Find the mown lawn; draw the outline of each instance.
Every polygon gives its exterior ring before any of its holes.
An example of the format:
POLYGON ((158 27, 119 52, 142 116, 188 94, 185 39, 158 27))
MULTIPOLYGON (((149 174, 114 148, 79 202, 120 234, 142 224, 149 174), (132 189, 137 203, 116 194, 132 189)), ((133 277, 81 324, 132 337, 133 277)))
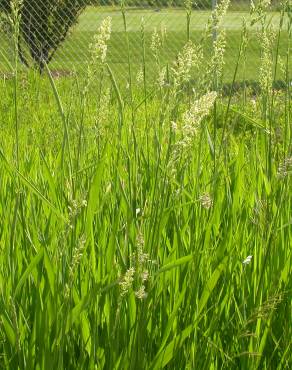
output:
MULTIPOLYGON (((125 82, 128 78, 127 55, 127 49, 122 16, 120 9, 104 7, 89 7, 80 17, 78 25, 73 29, 71 34, 57 53, 51 64, 51 69, 62 70, 73 70, 81 73, 85 71, 89 55, 89 46, 102 20, 108 16, 112 17, 113 28, 111 40, 109 44, 109 51, 108 60, 119 79, 125 82)), ((134 75, 140 68, 142 63, 141 56, 141 19, 144 18, 145 30, 145 38, 146 48, 151 44, 151 36, 155 27, 159 30, 166 28, 166 39, 160 54, 162 64, 173 63, 178 52, 186 42, 187 38, 186 27, 186 12, 181 9, 163 9, 159 12, 154 9, 128 9, 127 14, 127 24, 132 68, 134 75)), ((241 80, 244 78, 254 80, 258 77, 258 67, 260 60, 260 51, 261 41, 257 34, 258 26, 250 27, 250 16, 248 12, 240 11, 229 11, 224 19, 224 28, 226 29, 227 47, 225 58, 224 79, 227 83, 231 81, 236 63, 241 35, 243 18, 247 19, 247 25, 250 39, 246 53, 246 61, 245 72, 240 68, 237 79, 241 80)), ((193 11, 190 26, 190 38, 196 42, 200 41, 207 22, 211 15, 211 11, 193 11)), ((285 58, 285 52, 288 42, 288 35, 285 31, 280 34, 279 55, 285 58)), ((276 31, 279 23, 280 12, 270 12, 267 19, 276 31)), ((152 54, 147 53, 147 65, 150 76, 155 68, 152 54)), ((206 61, 211 53, 212 45, 211 41, 205 49, 206 61)), ((5 69, 3 60, 0 55, 0 67, 5 69)), ((4 39, 0 50, 7 49, 4 39)))

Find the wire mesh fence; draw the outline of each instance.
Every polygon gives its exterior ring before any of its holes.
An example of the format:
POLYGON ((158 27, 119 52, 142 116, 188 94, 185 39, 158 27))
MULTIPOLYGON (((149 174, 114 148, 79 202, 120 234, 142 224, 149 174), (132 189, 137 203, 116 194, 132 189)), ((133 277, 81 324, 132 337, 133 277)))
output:
POLYGON ((173 61, 185 43, 189 40, 199 43, 208 25, 212 24, 212 34, 205 48, 205 57, 207 61, 216 40, 218 30, 212 19, 212 12, 218 8, 226 6, 227 10, 219 28, 225 30, 226 40, 224 80, 231 80, 238 59, 239 47, 244 29, 249 34, 245 57, 245 67, 238 74, 238 78, 256 79, 261 55, 260 23, 256 19, 261 17, 261 11, 265 11, 266 23, 276 34, 280 27, 278 47, 281 55, 286 56, 287 45, 291 39, 291 10, 290 1, 280 1, 260 0, 254 3, 249 0, 186 0, 130 0, 123 2, 116 0, 22 0, 19 14, 19 33, 16 46, 12 28, 14 6, 20 1, 0 0, 1 17, 0 22, 0 74, 8 71, 16 47, 21 66, 26 67, 36 66, 42 71, 44 63, 50 63, 50 68, 58 74, 82 73, 86 71, 92 41, 103 19, 110 16, 112 20, 112 29, 108 49, 108 62, 120 78, 127 78, 128 73, 127 66, 130 57, 133 73, 138 73, 143 57, 150 71, 155 62, 153 47, 153 37, 158 36, 161 42, 159 49, 160 63, 167 65, 173 61), (282 22, 281 12, 285 4, 287 15, 282 22), (146 54, 142 55, 145 48, 146 54))

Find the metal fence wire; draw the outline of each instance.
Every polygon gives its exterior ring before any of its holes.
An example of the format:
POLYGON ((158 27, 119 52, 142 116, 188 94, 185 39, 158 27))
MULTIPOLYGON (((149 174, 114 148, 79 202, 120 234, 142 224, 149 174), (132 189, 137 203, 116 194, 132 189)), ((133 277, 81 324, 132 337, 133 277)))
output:
POLYGON ((18 57, 23 68, 35 66, 42 70, 44 61, 49 63, 51 70, 61 74, 85 73, 90 53, 90 45, 102 21, 107 17, 111 17, 112 23, 111 35, 108 45, 107 61, 119 76, 126 79, 128 58, 130 56, 134 73, 138 73, 143 57, 150 70, 155 63, 155 50, 153 50, 153 38, 160 38, 159 53, 159 62, 163 64, 171 63, 189 39, 199 43, 206 29, 206 25, 211 23, 213 28, 205 52, 206 60, 211 52, 219 30, 225 29, 226 41, 224 76, 225 80, 231 79, 237 62, 240 45, 244 31, 248 38, 243 67, 238 74, 238 78, 253 79, 257 78, 262 46, 260 34, 264 19, 266 27, 273 29, 274 34, 278 34, 278 47, 281 58, 287 58, 287 46, 291 39, 291 0, 282 1, 264 0, 253 1, 249 0, 130 0, 123 2, 114 0, 0 0, 0 76, 8 72, 15 48, 13 33, 15 29, 15 9, 20 3, 19 15, 18 57), (227 9, 218 28, 214 21, 214 11, 219 10, 223 11, 227 9), (286 12, 284 18, 280 17, 284 6, 286 12), (143 44, 147 52, 143 56, 143 44), (125 26, 128 32, 126 37, 125 26))

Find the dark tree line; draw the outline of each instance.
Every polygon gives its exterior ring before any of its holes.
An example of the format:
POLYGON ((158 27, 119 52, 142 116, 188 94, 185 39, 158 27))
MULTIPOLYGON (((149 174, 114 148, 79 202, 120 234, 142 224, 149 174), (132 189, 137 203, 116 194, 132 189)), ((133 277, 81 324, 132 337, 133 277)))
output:
MULTIPOLYGON (((75 24, 80 13, 84 8, 88 2, 87 0, 23 0, 20 12, 21 16, 20 18, 19 52, 19 56, 22 62, 28 67, 30 63, 29 58, 39 69, 42 73, 45 64, 50 62, 59 46, 65 39, 71 27, 75 24), (29 56, 23 51, 28 50, 29 56), (25 49, 22 45, 25 44, 25 49)), ((0 10, 9 16, 11 9, 10 0, 0 0, 0 10)))

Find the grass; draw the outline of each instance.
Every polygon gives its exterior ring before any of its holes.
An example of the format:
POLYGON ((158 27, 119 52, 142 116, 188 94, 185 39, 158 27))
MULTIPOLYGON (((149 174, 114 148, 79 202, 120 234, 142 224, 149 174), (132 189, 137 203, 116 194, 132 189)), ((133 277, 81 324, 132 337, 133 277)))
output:
MULTIPOLYGON (((88 58, 89 45, 101 22, 106 16, 111 16, 113 20, 113 31, 109 48, 108 60, 117 75, 119 80, 125 82, 127 78, 127 53, 125 45, 125 38, 123 28, 123 19, 119 8, 103 7, 88 7, 80 17, 78 25, 74 29, 71 35, 65 42, 52 63, 50 68, 58 70, 76 70, 80 73, 85 71, 88 58)), ((153 9, 131 9, 127 11, 128 36, 130 40, 130 53, 132 64, 132 69, 137 72, 142 65, 141 56, 140 30, 142 16, 145 23, 145 43, 149 46, 151 42, 151 36, 155 27, 159 29, 165 26, 167 31, 167 36, 163 50, 161 51, 163 63, 170 63, 184 44, 186 40, 186 12, 182 9, 170 9, 157 12, 153 9)), ((224 19, 224 27, 227 33, 227 41, 226 64, 224 74, 224 80, 229 83, 232 79, 232 74, 235 68, 240 40, 243 18, 250 20, 249 11, 229 11, 224 19)), ((250 34, 250 41, 247 51, 248 66, 244 69, 245 77, 242 70, 238 75, 238 80, 246 79, 257 80, 257 67, 260 61, 260 49, 261 41, 257 35, 258 25, 252 27, 248 26, 250 34)), ((193 11, 190 24, 191 34, 191 39, 197 42, 200 40, 206 24, 212 11, 193 11)), ((283 56, 288 42, 288 34, 285 30, 288 21, 288 17, 285 22, 281 36, 281 40, 279 54, 283 56)), ((279 26, 280 12, 269 12, 268 21, 276 30, 279 26)), ((154 69, 151 54, 147 54, 147 64, 150 70, 154 69)), ((211 41, 206 47, 206 54, 210 53, 211 41)), ((9 49, 4 43, 1 50, 9 49)))
MULTIPOLYGON (((205 73, 206 58, 193 64, 192 74, 169 68, 163 84, 154 83, 152 74, 139 81, 132 77, 126 90, 106 62, 91 64, 92 80, 79 75, 54 80, 48 68, 42 77, 34 71, 20 71, 12 80, 0 79, 0 251, 0 369, 7 369, 263 369, 288 369, 291 362, 291 294, 292 290, 291 259, 292 230, 291 219, 291 178, 292 174, 291 119, 292 110, 289 62, 290 50, 286 46, 286 58, 278 66, 276 47, 272 44, 262 51, 274 60, 262 59, 257 71, 260 88, 256 94, 245 84, 237 93, 232 82, 229 92, 222 94, 223 82, 218 68, 205 73), (272 82, 278 79, 280 66, 284 76, 280 90, 273 90, 272 82), (242 263, 251 255, 251 263, 242 263)), ((244 70, 244 53, 235 68, 244 70)), ((153 74, 161 72, 156 62, 153 74)), ((150 50, 145 47, 146 58, 150 58, 150 50)), ((233 82, 238 77, 233 69, 233 82)))

